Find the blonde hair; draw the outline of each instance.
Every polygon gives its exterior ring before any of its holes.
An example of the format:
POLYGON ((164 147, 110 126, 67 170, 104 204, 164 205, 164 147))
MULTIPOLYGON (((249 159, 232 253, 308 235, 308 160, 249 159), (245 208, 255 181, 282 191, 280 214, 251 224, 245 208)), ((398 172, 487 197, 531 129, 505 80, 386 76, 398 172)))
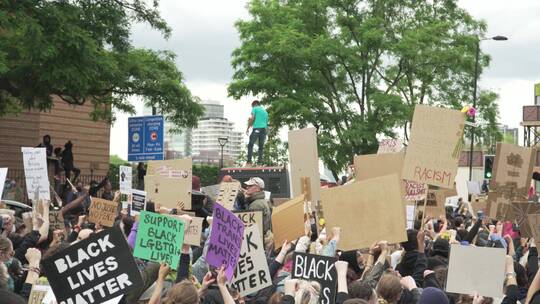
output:
POLYGON ((302 304, 316 304, 319 302, 320 284, 314 281, 308 281, 300 280, 297 285, 297 290, 294 297, 295 299, 295 303, 302 304))
POLYGON ((376 291, 379 296, 379 303, 394 303, 398 301, 400 297, 402 292, 402 288, 399 277, 393 273, 389 273, 383 275, 377 284, 376 291))
POLYGON ((167 293, 167 295, 162 304, 199 304, 199 298, 197 289, 191 281, 187 280, 184 280, 179 283, 175 284, 167 293))

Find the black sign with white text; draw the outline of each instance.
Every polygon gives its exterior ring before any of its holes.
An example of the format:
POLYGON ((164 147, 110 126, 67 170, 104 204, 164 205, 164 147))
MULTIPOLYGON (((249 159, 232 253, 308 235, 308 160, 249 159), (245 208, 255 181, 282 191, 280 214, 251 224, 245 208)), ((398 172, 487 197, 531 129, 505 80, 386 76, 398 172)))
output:
POLYGON ((119 228, 111 228, 95 234, 84 240, 74 244, 43 261, 43 268, 58 303, 63 304, 100 303, 124 294, 129 291, 141 287, 143 282, 124 235, 119 228))
POLYGON ((326 304, 334 304, 337 292, 337 272, 334 264, 337 260, 336 258, 295 252, 293 256, 293 265, 292 278, 318 282, 321 286, 319 301, 319 303, 326 304))

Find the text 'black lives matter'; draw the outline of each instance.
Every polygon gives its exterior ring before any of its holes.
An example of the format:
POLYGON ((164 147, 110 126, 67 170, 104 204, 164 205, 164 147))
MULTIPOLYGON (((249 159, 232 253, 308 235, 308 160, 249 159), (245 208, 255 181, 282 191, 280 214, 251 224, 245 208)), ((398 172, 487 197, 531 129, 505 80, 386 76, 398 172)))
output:
POLYGON ((129 291, 141 287, 143 282, 125 238, 119 228, 111 228, 98 233, 63 250, 43 261, 44 270, 58 303, 73 304, 100 303, 124 294, 129 291))
POLYGON ((335 263, 338 259, 329 257, 295 252, 293 256, 293 265, 292 278, 318 282, 321 286, 319 301, 319 303, 326 304, 334 304, 337 292, 337 272, 335 268, 335 263))

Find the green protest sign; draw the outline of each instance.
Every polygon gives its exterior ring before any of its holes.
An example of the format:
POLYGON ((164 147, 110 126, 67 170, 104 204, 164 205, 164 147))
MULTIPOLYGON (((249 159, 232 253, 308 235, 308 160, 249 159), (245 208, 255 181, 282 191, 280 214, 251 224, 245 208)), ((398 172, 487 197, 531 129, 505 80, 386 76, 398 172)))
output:
POLYGON ((180 219, 151 212, 145 211, 141 211, 134 254, 135 257, 156 262, 163 262, 167 264, 173 269, 177 269, 182 246, 184 239, 184 223, 180 219))

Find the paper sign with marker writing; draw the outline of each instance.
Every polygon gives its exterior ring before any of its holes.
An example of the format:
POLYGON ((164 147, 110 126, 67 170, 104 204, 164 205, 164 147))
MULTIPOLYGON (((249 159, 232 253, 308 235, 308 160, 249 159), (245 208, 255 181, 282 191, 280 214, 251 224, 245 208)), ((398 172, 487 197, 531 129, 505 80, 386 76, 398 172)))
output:
POLYGON ((406 151, 402 174, 402 179, 409 180, 445 188, 453 188, 457 172, 458 163, 461 150, 463 144, 462 139, 465 119, 465 115, 459 111, 443 108, 420 105, 416 105, 413 118, 410 141, 406 151))
POLYGON ((245 227, 243 240, 240 255, 232 281, 232 285, 238 290, 241 296, 246 296, 272 285, 272 279, 270 275, 263 244, 260 233, 256 226, 245 227))
POLYGON ((423 184, 411 181, 403 180, 403 182, 405 189, 405 200, 408 201, 415 201, 424 200, 426 196, 427 190, 427 188, 425 184, 423 184))
POLYGON ((28 197, 34 199, 36 193, 38 193, 38 199, 50 200, 50 186, 48 178, 46 155, 46 148, 34 148, 22 147, 24 169, 25 173, 26 185, 28 197))
POLYGON ((321 286, 319 303, 324 304, 330 304, 335 303, 335 299, 337 292, 337 272, 334 265, 337 259, 329 257, 296 252, 293 255, 293 267, 291 275, 293 279, 299 279, 318 282, 321 286))
POLYGON ((141 211, 146 210, 146 192, 144 191, 136 190, 132 190, 131 192, 132 196, 131 213, 132 216, 138 215, 141 211))
POLYGON ((173 269, 177 269, 184 239, 184 235, 185 223, 178 218, 146 211, 141 211, 135 247, 134 250, 134 256, 143 259, 156 262, 163 262, 167 264, 173 269))
POLYGON ((58 303, 101 303, 125 294, 130 291, 142 288, 143 282, 124 235, 119 228, 111 228, 92 235, 86 239, 72 244, 66 249, 55 254, 43 261, 43 271, 47 277, 58 303))
POLYGON ((244 230, 244 224, 236 215, 219 204, 214 204, 212 227, 206 259, 207 263, 219 269, 223 264, 225 267, 225 274, 229 280, 232 278, 239 258, 244 230))
POLYGON ((130 194, 132 187, 132 170, 131 166, 120 166, 119 169, 120 170, 119 175, 120 180, 119 182, 120 188, 120 192, 123 194, 130 194))
POLYGON ((97 198, 91 198, 92 202, 89 209, 89 216, 88 220, 92 223, 99 224, 106 227, 113 227, 117 213, 118 203, 115 202, 97 198))
POLYGON ((465 294, 472 294, 476 292, 482 296, 486 297, 503 298, 503 288, 505 277, 505 262, 506 252, 504 248, 492 248, 467 246, 452 244, 450 250, 448 272, 446 288, 446 292, 465 294))
POLYGON ((8 168, 0 168, 0 199, 2 199, 3 195, 4 186, 7 174, 7 172, 8 168))
POLYGON ((238 182, 222 182, 220 185, 220 190, 219 188, 218 196, 216 202, 217 202, 224 206, 227 210, 232 210, 234 206, 234 203, 241 187, 241 184, 238 182))
POLYGON ((384 139, 380 141, 379 140, 379 145, 377 153, 378 154, 393 153, 400 152, 403 146, 402 141, 401 139, 384 139))
POLYGON ((235 211, 234 213, 238 216, 239 220, 240 218, 246 227, 252 226, 253 225, 257 226, 261 235, 263 235, 264 232, 263 227, 263 216, 262 211, 235 211))
MULTIPOLYGON (((185 225, 184 242, 186 244, 187 244, 200 247, 201 245, 201 239, 202 227, 203 221, 204 219, 200 217, 192 217, 192 222, 187 225, 184 220, 185 225)), ((182 220, 184 219, 179 218, 182 220)))
POLYGON ((192 171, 192 159, 174 159, 176 160, 154 161, 148 161, 147 175, 145 177, 145 190, 147 193, 147 199, 164 207, 191 210, 192 171))

